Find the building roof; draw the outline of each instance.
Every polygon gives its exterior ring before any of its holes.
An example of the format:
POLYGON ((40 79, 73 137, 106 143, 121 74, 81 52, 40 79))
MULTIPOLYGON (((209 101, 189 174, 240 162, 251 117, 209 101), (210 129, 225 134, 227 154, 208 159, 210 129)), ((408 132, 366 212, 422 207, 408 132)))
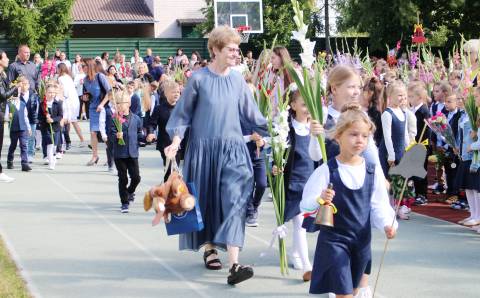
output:
POLYGON ((74 24, 99 23, 154 23, 154 17, 149 8, 143 0, 76 0, 73 7, 72 15, 74 24))

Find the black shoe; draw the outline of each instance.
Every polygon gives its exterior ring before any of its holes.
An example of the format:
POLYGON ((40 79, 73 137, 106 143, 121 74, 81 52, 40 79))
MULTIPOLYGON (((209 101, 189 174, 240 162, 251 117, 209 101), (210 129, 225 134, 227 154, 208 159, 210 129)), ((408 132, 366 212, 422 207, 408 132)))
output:
POLYGON ((14 162, 8 162, 7 160, 7 169, 13 169, 14 168, 13 163, 14 162))
POLYGON ((66 143, 66 148, 64 149, 69 150, 71 149, 71 144, 69 143, 67 145, 66 143))
POLYGON ((128 203, 126 204, 122 204, 121 207, 120 212, 123 213, 129 213, 129 205, 128 203))
POLYGON ((27 172, 31 171, 33 169, 27 164, 22 164, 22 171, 27 172))
POLYGON ((436 190, 435 188, 433 192, 436 194, 438 194, 445 193, 445 189, 444 186, 438 185, 440 186, 437 186, 436 190))
POLYGON ((130 194, 129 192, 128 197, 128 201, 131 203, 133 203, 135 199, 135 193, 130 194))
POLYGON ((243 266, 238 264, 234 264, 230 270, 229 269, 230 274, 227 279, 227 283, 230 285, 234 285, 244 281, 253 277, 254 273, 252 268, 247 266, 243 266))

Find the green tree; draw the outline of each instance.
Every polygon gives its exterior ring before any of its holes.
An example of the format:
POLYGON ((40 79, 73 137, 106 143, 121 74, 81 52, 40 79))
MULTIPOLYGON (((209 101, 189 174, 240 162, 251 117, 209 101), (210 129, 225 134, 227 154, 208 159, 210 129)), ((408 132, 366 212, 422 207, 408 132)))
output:
POLYGON ((371 47, 376 50, 385 48, 385 44, 394 45, 396 41, 403 37, 403 41, 409 43, 410 37, 413 33, 413 26, 417 21, 418 12, 427 38, 431 39, 433 46, 450 46, 461 39, 459 33, 464 34, 466 38, 478 38, 480 27, 478 20, 480 5, 480 1, 476 0, 393 0, 389 1, 375 0, 348 0, 338 3, 341 18, 338 25, 341 31, 353 30, 369 34, 371 47))
MULTIPOLYGON (((263 0, 264 28, 264 34, 251 34, 249 43, 254 47, 263 48, 264 41, 269 45, 277 35, 277 44, 288 46, 290 44, 291 36, 291 31, 295 30, 295 26, 293 20, 293 10, 290 0, 263 0)), ((207 20, 203 23, 198 25, 196 28, 201 34, 206 34, 214 28, 214 17, 213 0, 206 0, 206 6, 201 10, 207 20)), ((306 24, 310 24, 312 19, 311 14, 312 0, 299 0, 304 10, 304 20, 306 24)), ((309 28, 309 35, 311 36, 315 34, 315 28, 309 28)))
POLYGON ((54 48, 57 43, 70 35, 71 11, 73 6, 74 0, 40 0, 36 1, 30 0, 2 0, 0 3, 0 17, 6 30, 7 38, 19 44, 28 44, 32 51, 42 51, 54 48))

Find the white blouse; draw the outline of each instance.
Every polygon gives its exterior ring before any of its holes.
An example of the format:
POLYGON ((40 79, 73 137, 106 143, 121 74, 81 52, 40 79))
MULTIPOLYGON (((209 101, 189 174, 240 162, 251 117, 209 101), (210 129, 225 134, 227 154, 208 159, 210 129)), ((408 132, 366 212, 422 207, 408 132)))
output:
MULTIPOLYGON (((395 218, 395 213, 389 202, 389 198, 383 174, 381 167, 377 164, 375 168, 373 192, 371 199, 371 225, 374 227, 383 231, 385 226, 390 226, 395 218)), ((320 196, 323 190, 327 188, 330 178, 328 164, 324 164, 316 169, 310 177, 307 182, 304 189, 302 199, 300 206, 301 211, 306 212, 311 212, 316 210, 319 206, 317 200, 320 196)), ((366 174, 366 164, 364 160, 362 164, 354 166, 343 164, 337 161, 339 174, 341 179, 345 186, 353 190, 359 189, 363 186, 366 174)), ((393 226, 398 227, 396 219, 393 226)), ((335 196, 332 201, 335 203, 335 196)))

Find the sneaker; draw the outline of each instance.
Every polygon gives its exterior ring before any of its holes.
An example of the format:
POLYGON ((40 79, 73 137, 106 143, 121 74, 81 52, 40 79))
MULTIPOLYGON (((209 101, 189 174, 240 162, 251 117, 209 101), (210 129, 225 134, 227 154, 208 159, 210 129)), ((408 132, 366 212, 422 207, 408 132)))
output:
POLYGON ((78 148, 84 148, 85 146, 85 142, 80 142, 78 146, 78 148))
POLYGON ((252 268, 248 266, 244 266, 236 263, 229 269, 230 274, 227 279, 227 283, 230 285, 234 285, 244 281, 253 277, 254 273, 252 268))
POLYGON ((63 158, 63 154, 61 152, 57 152, 55 156, 56 159, 62 159, 63 158))
POLYGON ((258 212, 257 210, 253 210, 253 212, 247 211, 248 214, 246 220, 246 226, 253 227, 257 227, 258 225, 257 218, 258 220, 258 212))
POLYGON ((413 204, 416 206, 422 206, 427 204, 427 200, 424 196, 420 195, 415 199, 415 200, 413 204))
POLYGON ((0 173, 0 182, 9 183, 13 182, 16 179, 8 176, 4 173, 0 173))
POLYGON ((295 254, 288 254, 289 262, 295 270, 303 270, 303 265, 300 256, 299 256, 295 254))
POLYGON ((433 184, 428 186, 428 189, 432 189, 433 190, 437 188, 438 186, 438 182, 437 182, 433 184))
POLYGON ((43 159, 43 163, 44 165, 48 165, 49 163, 48 157, 46 157, 43 159))
POLYGON ((469 218, 466 218, 457 222, 459 224, 463 224, 468 221, 472 219, 472 217, 467 217, 469 218))
POLYGON ((32 156, 28 156, 27 159, 29 164, 32 164, 34 159, 34 157, 32 156))
POLYGON ((133 203, 135 199, 135 193, 130 194, 129 192, 128 197, 128 201, 131 203, 133 203))
POLYGON ((22 171, 27 172, 31 171, 33 169, 27 164, 22 164, 21 169, 22 171))
POLYGON ((128 203, 126 204, 122 204, 120 212, 123 213, 129 213, 129 205, 128 203))
POLYGON ((55 163, 51 163, 50 165, 49 163, 48 169, 50 170, 54 170, 55 168, 55 163))
POLYGON ((409 217, 407 213, 408 209, 409 208, 405 206, 401 206, 399 210, 398 211, 397 215, 399 219, 405 220, 409 220, 409 217))
POLYGON ((433 193, 438 194, 446 193, 445 192, 445 187, 440 185, 436 187, 433 191, 433 193))
POLYGON ((476 219, 471 219, 463 223, 464 226, 471 226, 469 227, 480 225, 480 220, 476 219))
POLYGON ((65 149, 66 150, 70 150, 71 148, 71 143, 67 143, 69 144, 66 144, 65 149))
POLYGON ((248 215, 250 216, 247 216, 246 221, 246 226, 249 227, 258 227, 258 225, 259 225, 256 217, 252 215, 248 215))
POLYGON ((14 162, 8 161, 7 162, 7 169, 13 169, 14 168, 13 163, 14 162))

